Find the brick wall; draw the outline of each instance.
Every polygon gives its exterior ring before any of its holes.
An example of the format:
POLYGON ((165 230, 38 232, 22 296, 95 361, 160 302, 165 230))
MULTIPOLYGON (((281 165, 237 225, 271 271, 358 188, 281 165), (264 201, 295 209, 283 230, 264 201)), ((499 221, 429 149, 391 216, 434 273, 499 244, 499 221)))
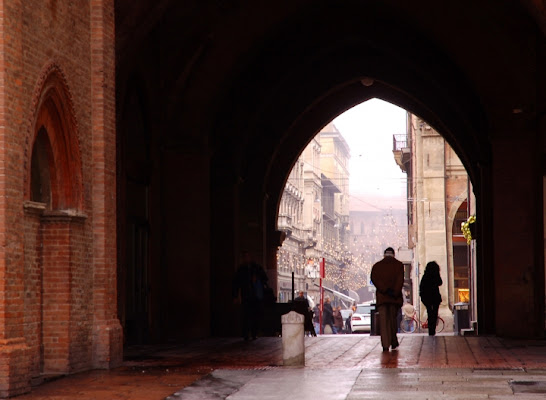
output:
POLYGON ((115 196, 115 166, 114 95, 113 0, 0 1, 0 397, 22 393, 30 389, 30 377, 52 372, 73 372, 91 368, 98 359, 106 361, 98 366, 112 366, 121 360, 121 332, 116 318, 115 263, 115 196), (34 138, 41 125, 46 127, 52 150, 52 184, 53 200, 50 205, 30 203, 30 167, 34 138))
POLYGON ((41 346, 42 342, 42 258, 41 246, 42 240, 40 218, 44 207, 40 204, 29 204, 25 208, 24 256, 25 292, 24 335, 26 343, 29 348, 29 364, 31 376, 38 376, 42 370, 41 346))

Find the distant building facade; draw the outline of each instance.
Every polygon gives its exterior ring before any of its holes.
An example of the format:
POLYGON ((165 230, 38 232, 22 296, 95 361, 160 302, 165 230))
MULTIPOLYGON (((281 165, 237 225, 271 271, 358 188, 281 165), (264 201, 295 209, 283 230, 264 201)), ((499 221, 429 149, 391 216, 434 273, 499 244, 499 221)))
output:
POLYGON ((344 138, 331 122, 309 143, 296 162, 288 178, 281 201, 278 217, 278 229, 285 233, 285 239, 277 254, 278 272, 278 302, 286 302, 292 300, 292 271, 294 275, 294 291, 303 290, 312 301, 319 302, 319 289, 318 284, 320 259, 324 257, 326 262, 326 278, 323 283, 338 290, 348 250, 348 231, 349 227, 348 194, 349 182, 348 161, 350 157, 350 150, 344 138))
POLYGON ((364 207, 354 207, 350 212, 350 220, 349 249, 352 255, 355 281, 353 287, 358 294, 361 302, 375 301, 375 289, 370 281, 370 274, 372 265, 382 258, 385 248, 392 247, 397 251, 396 257, 399 258, 398 249, 402 247, 406 247, 407 237, 406 209, 382 209, 368 205, 364 207))

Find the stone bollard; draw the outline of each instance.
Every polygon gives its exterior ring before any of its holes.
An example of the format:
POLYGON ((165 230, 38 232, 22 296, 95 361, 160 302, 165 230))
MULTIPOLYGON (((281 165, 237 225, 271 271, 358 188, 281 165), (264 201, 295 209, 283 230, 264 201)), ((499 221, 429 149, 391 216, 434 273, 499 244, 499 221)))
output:
POLYGON ((283 366, 305 366, 305 361, 304 329, 304 315, 298 313, 294 311, 288 313, 281 316, 282 330, 283 366))

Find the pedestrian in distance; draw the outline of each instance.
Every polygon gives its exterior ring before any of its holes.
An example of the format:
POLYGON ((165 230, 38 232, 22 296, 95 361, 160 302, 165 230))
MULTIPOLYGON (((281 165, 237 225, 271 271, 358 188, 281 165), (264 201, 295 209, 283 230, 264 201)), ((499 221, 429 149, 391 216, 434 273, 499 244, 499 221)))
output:
POLYGON ((242 338, 246 341, 250 339, 255 340, 258 332, 263 309, 264 295, 266 291, 268 278, 262 266, 256 263, 249 252, 245 251, 241 254, 241 262, 237 270, 232 283, 232 293, 234 304, 240 301, 241 305, 242 338))
POLYGON ((420 283, 420 295, 422 303, 424 304, 427 310, 428 318, 428 326, 429 336, 435 336, 439 307, 442 300, 440 293, 439 288, 443 283, 440 274, 439 266, 434 260, 426 264, 425 271, 420 283))
POLYGON ((331 329, 333 334, 337 333, 336 329, 334 325, 334 318, 332 305, 331 305, 329 297, 326 297, 323 307, 323 332, 325 332, 325 329, 326 325, 329 325, 331 329))
POLYGON ((341 308, 339 305, 334 311, 333 316, 334 314, 334 325, 338 334, 343 332, 343 327, 344 323, 342 314, 341 313, 341 308))
POLYGON ((312 311, 313 311, 313 323, 316 335, 320 333, 320 310, 317 303, 317 305, 315 305, 312 311))
POLYGON ((303 315, 304 315, 304 328, 305 332, 312 336, 317 336, 313 324, 313 312, 311 311, 308 299, 304 295, 304 291, 299 291, 298 296, 294 299, 293 310, 303 315))
POLYGON ((300 291, 299 290, 298 295, 294 300, 294 302, 299 302, 305 305, 303 306, 307 308, 305 309, 309 309, 309 302, 307 298, 305 298, 304 293, 304 291, 300 291))
POLYGON ((351 324, 351 322, 352 316, 354 312, 352 307, 351 306, 350 312, 344 323, 345 329, 345 333, 350 334, 352 333, 351 324))
POLYGON ((394 249, 389 246, 384 252, 384 258, 373 265, 371 275, 372 282, 376 288, 376 303, 379 315, 379 321, 382 347, 384 351, 388 351, 390 346, 394 351, 399 345, 397 334, 398 329, 397 322, 397 317, 400 309, 403 303, 402 290, 404 278, 404 268, 402 262, 396 259, 394 249))

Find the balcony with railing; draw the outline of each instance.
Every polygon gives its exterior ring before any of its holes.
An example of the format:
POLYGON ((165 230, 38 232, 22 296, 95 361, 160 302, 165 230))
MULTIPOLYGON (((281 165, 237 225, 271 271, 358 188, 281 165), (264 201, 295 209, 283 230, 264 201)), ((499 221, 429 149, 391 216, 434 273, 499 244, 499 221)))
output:
POLYGON ((394 135, 393 136, 393 151, 401 151, 405 148, 409 148, 408 142, 408 138, 407 134, 396 134, 394 135))
POLYGON ((288 229, 292 230, 292 218, 290 217, 292 216, 279 214, 278 219, 277 225, 279 230, 288 229))
POLYGON ((404 134, 397 134, 393 136, 393 154, 396 162, 403 172, 408 172, 408 164, 411 159, 411 147, 408 135, 404 134))

